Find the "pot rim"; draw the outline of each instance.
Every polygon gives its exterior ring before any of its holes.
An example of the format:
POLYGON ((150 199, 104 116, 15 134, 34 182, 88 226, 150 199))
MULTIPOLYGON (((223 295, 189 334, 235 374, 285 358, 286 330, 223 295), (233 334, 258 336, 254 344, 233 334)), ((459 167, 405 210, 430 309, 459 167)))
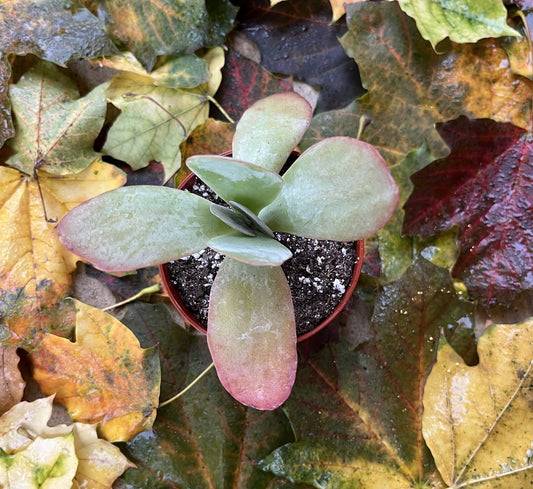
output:
MULTIPOLYGON (((297 342, 301 342, 316 334, 332 322, 342 311, 346 306, 354 291, 358 282, 360 276, 363 263, 364 251, 364 239, 355 241, 355 245, 357 253, 357 260, 354 265, 353 272, 348 286, 343 296, 330 315, 311 330, 297 337, 297 342)), ((158 265, 164 290, 167 295, 173 304, 188 324, 192 325, 196 330, 203 334, 207 334, 207 328, 192 314, 183 301, 180 295, 170 281, 170 276, 168 267, 168 263, 158 265)), ((179 184, 178 189, 182 189, 188 186, 196 177, 195 173, 191 173, 179 184)), ((231 151, 220 154, 222 156, 231 156, 231 151)))

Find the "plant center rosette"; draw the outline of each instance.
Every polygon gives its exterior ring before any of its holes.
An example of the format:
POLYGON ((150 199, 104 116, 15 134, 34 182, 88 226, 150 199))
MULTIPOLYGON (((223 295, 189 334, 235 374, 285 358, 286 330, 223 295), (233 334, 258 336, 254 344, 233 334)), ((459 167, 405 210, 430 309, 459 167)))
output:
POLYGON ((185 190, 148 186, 126 187, 104 194, 77 207, 65 216, 57 228, 63 244, 71 251, 106 271, 123 271, 170 262, 210 248, 224 257, 211 287, 207 324, 207 342, 221 383, 239 402, 259 409, 275 409, 288 398, 294 382, 297 362, 295 317, 290 287, 281 265, 292 257, 292 251, 276 239, 275 233, 285 233, 309 239, 343 242, 357 241, 372 235, 389 220, 398 203, 398 189, 385 161, 371 145, 352 138, 334 137, 316 143, 299 156, 281 177, 279 172, 309 126, 313 112, 307 102, 295 93, 282 93, 260 100, 246 111, 237 125, 232 147, 232 157, 207 155, 188 157, 187 165, 225 204, 219 204, 185 190))

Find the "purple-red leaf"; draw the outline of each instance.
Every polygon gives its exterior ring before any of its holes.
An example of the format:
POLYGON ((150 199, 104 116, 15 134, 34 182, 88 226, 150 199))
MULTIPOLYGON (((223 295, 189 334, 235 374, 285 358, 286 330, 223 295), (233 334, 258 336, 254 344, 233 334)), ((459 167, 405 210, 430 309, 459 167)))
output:
POLYGON ((217 93, 217 98, 232 118, 239 119, 243 112, 255 102, 269 95, 280 92, 288 91, 292 91, 292 81, 280 79, 274 76, 255 62, 246 58, 234 50, 230 48, 226 56, 226 62, 222 72, 222 79, 221 84, 217 93))
POLYGON ((472 120, 462 117, 456 120, 440 124, 437 129, 451 149, 450 155, 431 164, 413 176, 415 188, 405 207, 404 231, 409 234, 417 234, 425 237, 457 226, 460 252, 452 274, 464 281, 472 295, 485 305, 508 304, 520 291, 533 288, 533 158, 533 134, 508 123, 498 123, 488 119, 472 120))

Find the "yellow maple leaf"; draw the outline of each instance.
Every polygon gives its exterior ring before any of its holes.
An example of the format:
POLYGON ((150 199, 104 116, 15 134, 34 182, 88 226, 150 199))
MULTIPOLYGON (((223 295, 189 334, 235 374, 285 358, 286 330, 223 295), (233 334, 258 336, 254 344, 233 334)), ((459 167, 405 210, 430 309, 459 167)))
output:
POLYGON ((142 349, 137 339, 129 329, 112 316, 94 307, 76 301, 76 339, 74 343, 65 338, 50 334, 46 335, 39 346, 29 355, 34 367, 34 377, 46 395, 55 394, 57 401, 65 406, 74 420, 90 423, 98 423, 101 435, 109 441, 124 441, 151 427, 155 419, 159 396, 160 370, 158 355, 156 349, 142 349))
POLYGON ((471 367, 466 365, 460 356, 442 339, 436 363, 427 380, 424 391, 423 435, 434 457, 436 465, 445 483, 450 487, 459 488, 472 485, 477 488, 505 487, 509 489, 522 489, 533 485, 533 397, 532 393, 533 377, 533 319, 520 324, 510 325, 494 325, 482 335, 478 344, 479 364, 471 367))
POLYGON ((87 168, 80 173, 69 175, 55 175, 38 172, 39 182, 32 176, 7 167, 0 167, 0 257, 0 316, 4 322, 0 324, 0 336, 4 343, 30 348, 38 342, 43 332, 50 329, 53 323, 57 323, 58 305, 68 293, 71 285, 71 273, 74 269, 77 258, 66 250, 58 240, 56 230, 57 221, 68 211, 80 203, 105 191, 120 187, 125 181, 125 175, 113 166, 103 162, 98 158, 87 168))

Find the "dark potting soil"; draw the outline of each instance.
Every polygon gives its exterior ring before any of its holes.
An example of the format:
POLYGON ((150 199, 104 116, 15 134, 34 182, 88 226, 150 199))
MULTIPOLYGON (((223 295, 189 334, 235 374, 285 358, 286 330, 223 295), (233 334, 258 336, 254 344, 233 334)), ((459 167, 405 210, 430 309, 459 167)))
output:
MULTIPOLYGON (((344 242, 310 239, 276 231, 275 236, 284 245, 292 251, 294 256, 281 265, 291 289, 298 336, 302 335, 311 330, 327 318, 342 299, 351 279, 357 258, 355 242, 344 242)), ((224 255, 208 248, 196 254, 168 263, 170 279, 191 313, 207 328, 207 319, 210 289, 224 255)), ((224 204, 205 184, 200 182, 194 185, 190 191, 218 203, 224 204)))

